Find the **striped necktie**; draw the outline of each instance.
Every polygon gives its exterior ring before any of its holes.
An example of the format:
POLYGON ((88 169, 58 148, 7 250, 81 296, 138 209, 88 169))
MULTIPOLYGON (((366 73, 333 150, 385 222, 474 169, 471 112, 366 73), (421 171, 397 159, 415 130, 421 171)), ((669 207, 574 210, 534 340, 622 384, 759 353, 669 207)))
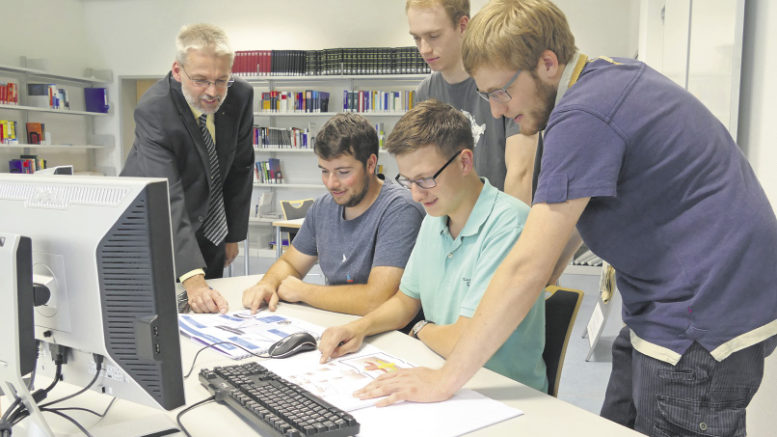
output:
POLYGON ((223 184, 217 155, 214 142, 206 123, 207 115, 203 114, 199 118, 200 129, 208 152, 211 179, 208 212, 206 219, 203 225, 203 235, 210 241, 217 246, 223 242, 228 232, 223 195, 223 184))

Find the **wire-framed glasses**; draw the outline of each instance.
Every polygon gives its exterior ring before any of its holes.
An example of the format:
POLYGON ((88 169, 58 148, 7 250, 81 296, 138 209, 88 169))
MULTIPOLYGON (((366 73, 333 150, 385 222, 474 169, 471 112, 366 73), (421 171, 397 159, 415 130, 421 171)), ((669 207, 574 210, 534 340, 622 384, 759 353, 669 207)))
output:
POLYGON ((203 79, 192 79, 188 74, 182 66, 181 69, 187 77, 196 87, 201 88, 207 88, 213 85, 217 88, 229 88, 234 84, 235 80, 231 76, 229 80, 218 79, 214 81, 211 81, 203 79))
POLYGON ((430 177, 421 178, 412 180, 398 174, 395 176, 395 180, 402 186, 408 189, 414 184, 420 188, 425 189, 434 188, 437 184, 436 179, 448 165, 449 166, 462 151, 464 149, 461 149, 454 154, 439 170, 430 177))
POLYGON ((510 101, 512 97, 507 90, 514 82, 517 78, 521 71, 522 70, 518 70, 515 74, 504 87, 498 89, 490 92, 477 91, 479 96, 483 99, 488 102, 492 101, 499 103, 506 103, 510 101))

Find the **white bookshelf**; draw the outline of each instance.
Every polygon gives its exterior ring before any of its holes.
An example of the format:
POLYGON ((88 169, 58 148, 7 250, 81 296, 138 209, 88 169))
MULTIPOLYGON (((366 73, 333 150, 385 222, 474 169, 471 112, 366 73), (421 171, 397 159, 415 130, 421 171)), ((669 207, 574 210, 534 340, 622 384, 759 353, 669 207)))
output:
MULTIPOLYGON (((76 172, 96 173, 96 153, 113 147, 114 141, 113 135, 94 135, 94 120, 112 116, 111 113, 90 112, 85 110, 84 88, 98 86, 108 87, 112 80, 112 72, 108 70, 87 70, 84 76, 69 75, 21 66, 0 65, 0 81, 12 81, 18 84, 19 104, 0 104, 0 119, 16 121, 16 143, 0 144, 0 157, 3 161, 0 172, 9 172, 7 161, 22 155, 36 154, 40 158, 46 159, 49 166, 72 164, 76 172), (51 83, 67 90, 71 109, 56 109, 31 105, 27 90, 28 83, 51 83), (26 126, 27 122, 37 122, 45 124, 47 135, 51 136, 50 144, 27 144, 27 133, 26 126)), ((23 64, 29 61, 22 57, 23 64)))
POLYGON ((54 109, 31 106, 4 104, 0 104, 0 109, 34 112, 40 112, 60 114, 64 115, 87 116, 101 117, 110 115, 107 113, 100 113, 96 112, 62 109, 54 109))

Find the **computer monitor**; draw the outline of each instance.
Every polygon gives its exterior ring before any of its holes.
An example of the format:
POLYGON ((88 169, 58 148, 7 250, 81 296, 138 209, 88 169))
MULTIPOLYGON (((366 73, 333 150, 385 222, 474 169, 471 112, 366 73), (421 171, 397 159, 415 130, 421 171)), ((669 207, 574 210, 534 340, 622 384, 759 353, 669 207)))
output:
MULTIPOLYGON (((38 371, 53 375, 55 366, 50 358, 51 344, 66 348, 66 362, 62 367, 63 381, 84 387, 94 378, 96 369, 95 354, 103 357, 101 373, 92 389, 128 400, 170 410, 184 404, 184 396, 175 294, 175 280, 167 183, 165 179, 74 176, 40 176, 1 174, 0 182, 0 232, 28 237, 31 244, 34 283, 47 286, 52 295, 47 303, 34 309, 35 338, 43 343, 38 360, 38 371)), ((7 332, 2 325, 8 322, 0 320, 0 332, 7 332)))

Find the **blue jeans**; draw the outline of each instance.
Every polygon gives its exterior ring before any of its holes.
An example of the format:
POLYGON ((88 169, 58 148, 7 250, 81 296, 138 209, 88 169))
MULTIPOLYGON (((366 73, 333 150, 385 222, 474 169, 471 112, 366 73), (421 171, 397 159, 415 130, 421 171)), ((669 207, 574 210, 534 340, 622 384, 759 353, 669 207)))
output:
POLYGON ((775 337, 734 353, 721 362, 717 361, 702 347, 696 342, 684 353, 677 365, 672 365, 644 355, 633 349, 630 342, 628 326, 623 328, 613 345, 613 367, 601 413, 602 417, 609 419, 648 435, 658 437, 691 436, 738 437, 746 435, 746 408, 762 381, 765 357, 772 351, 775 337))

